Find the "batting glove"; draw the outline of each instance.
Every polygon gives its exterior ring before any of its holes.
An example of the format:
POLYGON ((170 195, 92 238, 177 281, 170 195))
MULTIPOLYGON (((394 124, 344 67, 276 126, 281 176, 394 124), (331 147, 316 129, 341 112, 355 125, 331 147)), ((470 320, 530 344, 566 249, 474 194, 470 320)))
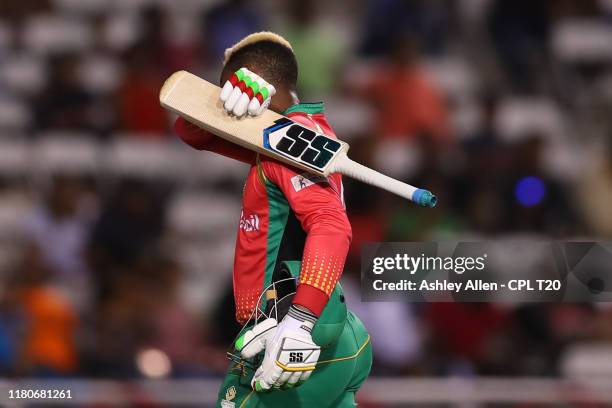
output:
POLYGON ((241 336, 236 343, 236 348, 243 358, 251 358, 265 349, 264 359, 261 365, 256 371, 251 382, 253 389, 258 392, 264 392, 274 388, 288 389, 298 385, 308 379, 315 368, 320 354, 320 347, 313 342, 311 332, 316 322, 316 316, 294 304, 278 326, 275 319, 270 318, 258 324, 241 336))
POLYGON ((267 109, 270 103, 272 97, 276 92, 275 88, 261 77, 245 68, 240 68, 225 83, 220 94, 220 99, 224 104, 224 108, 227 112, 239 117, 243 116, 247 113, 252 116, 257 116, 267 109))

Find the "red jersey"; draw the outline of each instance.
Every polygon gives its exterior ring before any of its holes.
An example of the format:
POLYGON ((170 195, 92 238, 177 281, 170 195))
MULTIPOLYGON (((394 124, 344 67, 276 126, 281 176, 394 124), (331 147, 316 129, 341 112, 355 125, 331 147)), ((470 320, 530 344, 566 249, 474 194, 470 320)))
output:
MULTIPOLYGON (((250 316, 263 289, 271 283, 274 271, 286 260, 303 260, 299 282, 293 302, 307 308, 317 315, 321 313, 342 272, 351 239, 351 229, 344 206, 342 180, 338 173, 325 177, 316 176, 291 167, 217 137, 180 118, 175 123, 176 132, 184 142, 197 149, 211 151, 251 165, 244 188, 240 221, 236 245, 233 275, 233 287, 238 321, 244 323, 250 316)), ((293 120, 329 136, 336 137, 323 114, 323 103, 313 104, 296 104, 284 113, 293 120)))

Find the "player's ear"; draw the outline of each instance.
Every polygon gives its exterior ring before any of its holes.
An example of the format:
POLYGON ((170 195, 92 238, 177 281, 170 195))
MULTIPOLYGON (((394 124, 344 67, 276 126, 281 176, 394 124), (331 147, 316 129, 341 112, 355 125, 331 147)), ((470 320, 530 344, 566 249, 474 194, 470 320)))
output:
POLYGON ((291 106, 300 102, 295 91, 293 91, 285 85, 279 84, 277 87, 275 83, 276 90, 276 94, 271 98, 271 102, 269 108, 271 110, 278 113, 282 113, 291 106))

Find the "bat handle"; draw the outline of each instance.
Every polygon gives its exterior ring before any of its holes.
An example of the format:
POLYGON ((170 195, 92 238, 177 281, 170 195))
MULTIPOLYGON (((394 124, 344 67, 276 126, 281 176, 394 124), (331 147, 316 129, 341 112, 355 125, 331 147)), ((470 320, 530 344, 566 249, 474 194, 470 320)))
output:
POLYGON ((412 201, 421 206, 431 208, 435 207, 437 201, 437 197, 427 190, 421 189, 399 181, 358 163, 348 158, 349 157, 345 155, 336 160, 331 172, 337 172, 363 182, 380 188, 412 201))

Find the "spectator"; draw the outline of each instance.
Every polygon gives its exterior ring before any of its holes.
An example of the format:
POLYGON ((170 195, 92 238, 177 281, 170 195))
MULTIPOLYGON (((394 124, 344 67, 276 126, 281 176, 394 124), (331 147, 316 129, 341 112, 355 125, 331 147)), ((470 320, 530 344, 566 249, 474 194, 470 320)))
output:
POLYGON ((23 353, 26 371, 35 376, 49 376, 66 375, 74 373, 77 368, 77 355, 75 339, 78 321, 75 311, 67 300, 56 290, 49 283, 51 272, 43 262, 41 254, 35 246, 31 246, 24 257, 24 261, 19 272, 20 292, 20 301, 24 312, 25 324, 25 335, 23 341, 23 353))
POLYGON ((434 349, 432 355, 439 357, 438 365, 441 370, 440 374, 457 374, 456 370, 460 370, 465 373, 466 367, 477 372, 489 365, 491 356, 488 352, 495 343, 497 336, 504 333, 508 324, 508 314, 495 305, 480 303, 435 303, 427 304, 425 317, 430 333, 434 349))
POLYGON ((550 27, 550 7, 555 3, 545 0, 495 0, 490 10, 488 17, 489 31, 505 71, 509 78, 512 85, 517 89, 524 91, 533 90, 537 83, 536 79, 543 78, 543 69, 546 65, 550 27))
POLYGON ((96 308, 93 322, 88 340, 84 347, 83 354, 83 373, 89 376, 107 378, 136 378, 138 374, 135 360, 137 352, 146 346, 151 337, 152 331, 151 319, 152 307, 155 301, 155 294, 151 291, 152 283, 141 262, 133 262, 129 268, 107 269, 112 278, 108 277, 107 294, 99 303, 96 308))
POLYGON ((298 81, 298 91, 302 97, 307 98, 311 95, 315 98, 320 98, 330 93, 334 88, 339 72, 341 62, 346 59, 344 46, 341 42, 339 33, 333 31, 324 27, 318 19, 317 3, 309 0, 301 1, 290 1, 288 24, 281 30, 288 41, 292 44, 300 70, 298 81))
POLYGON ((116 190, 114 194, 103 209, 93 227, 88 249, 90 265, 96 277, 98 295, 105 297, 114 284, 115 277, 131 267, 149 251, 154 251, 163 231, 165 214, 165 207, 158 193, 141 181, 125 180, 116 190))
POLYGON ((129 49, 126 56, 127 71, 118 92, 118 107, 119 125, 122 130, 143 136, 152 137, 166 136, 169 124, 165 112, 159 103, 159 92, 164 80, 164 71, 158 62, 157 44, 144 41, 129 49))
POLYGON ((87 130, 92 127, 91 114, 92 96, 80 85, 78 71, 80 60, 76 55, 68 55, 55 56, 52 62, 46 89, 42 90, 35 106, 36 128, 40 130, 87 130))
POLYGON ((47 13, 52 10, 52 1, 48 0, 3 0, 0 4, 0 14, 3 18, 3 20, 13 22, 20 25, 25 19, 33 15, 47 13))
POLYGON ((465 155, 465 167, 462 173, 458 174, 453 186, 459 210, 467 219, 466 223, 473 232, 482 233, 491 235, 501 231, 503 220, 508 216, 502 211, 506 210, 502 195, 499 189, 499 180, 513 167, 513 160, 510 149, 502 143, 498 134, 496 123, 499 101, 499 95, 490 93, 480 96, 481 124, 477 130, 471 134, 463 144, 463 148, 465 155))
POLYGON ((85 247, 93 214, 85 198, 83 185, 79 178, 63 175, 57 175, 52 178, 50 189, 44 202, 36 208, 24 221, 25 236, 39 248, 42 260, 53 273, 49 278, 56 284, 65 289, 71 298, 79 308, 84 308, 89 300, 88 295, 90 283, 90 277, 85 261, 85 247))
POLYGON ((453 2, 425 0, 408 1, 396 0, 369 0, 366 5, 365 20, 362 25, 364 33, 360 49, 360 53, 365 56, 383 56, 390 51, 389 46, 393 44, 394 39, 406 35, 415 36, 424 47, 425 53, 440 53, 445 49, 448 35, 449 20, 448 9, 452 7, 453 2))
POLYGON ((205 13, 203 17, 202 25, 204 29, 202 36, 204 48, 204 53, 210 65, 216 66, 223 61, 223 57, 225 50, 249 34, 262 30, 264 26, 262 17, 257 8, 252 6, 248 1, 242 0, 225 0, 205 13))
POLYGON ((21 349, 25 326, 24 314, 20 304, 19 284, 14 276, 13 278, 2 282, 3 289, 0 298, 0 375, 7 377, 17 374, 21 363, 20 359, 21 349))
POLYGON ((155 44, 152 58, 155 62, 155 65, 161 68, 165 75, 169 75, 178 70, 193 66, 195 63, 196 52, 194 43, 188 40, 178 41, 174 38, 168 35, 170 20, 167 12, 159 5, 151 5, 143 11, 143 32, 139 44, 155 44))
POLYGON ((184 376, 195 375, 203 370, 198 363, 197 358, 201 336, 193 316, 183 306, 179 297, 180 281, 183 276, 180 267, 174 261, 163 259, 156 259, 149 263, 149 267, 152 271, 151 282, 151 297, 155 301, 149 314, 153 329, 151 344, 166 353, 174 365, 174 376, 184 376))
POLYGON ((388 58, 382 66, 374 70, 364 83, 356 85, 359 91, 374 108, 376 113, 376 119, 374 127, 376 134, 384 138, 396 138, 411 139, 423 134, 429 135, 437 142, 444 144, 450 142, 451 134, 448 121, 448 114, 443 95, 427 78, 426 74, 419 65, 417 46, 414 39, 396 38, 388 58))

